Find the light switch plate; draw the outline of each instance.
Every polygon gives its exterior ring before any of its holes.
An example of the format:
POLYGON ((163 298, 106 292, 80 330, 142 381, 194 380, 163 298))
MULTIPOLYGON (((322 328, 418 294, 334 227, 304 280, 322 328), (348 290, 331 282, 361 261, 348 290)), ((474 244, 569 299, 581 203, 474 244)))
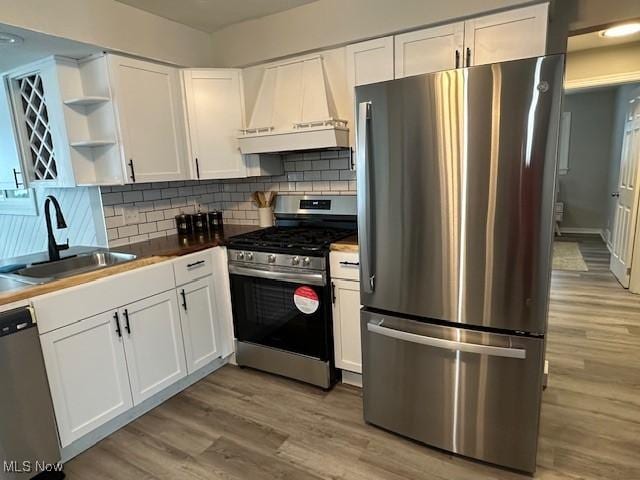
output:
POLYGON ((134 207, 123 207, 123 213, 124 221, 125 225, 136 224, 140 222, 140 217, 138 209, 134 207))

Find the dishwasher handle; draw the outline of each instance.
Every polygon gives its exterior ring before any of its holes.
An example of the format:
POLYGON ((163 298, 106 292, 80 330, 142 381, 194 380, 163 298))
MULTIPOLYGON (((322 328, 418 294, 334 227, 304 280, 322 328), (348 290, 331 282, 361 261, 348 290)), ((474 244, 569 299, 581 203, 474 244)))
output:
POLYGON ((32 314, 31 307, 26 306, 0 312, 0 337, 10 335, 29 328, 35 327, 35 322, 32 314))
POLYGON ((367 323, 367 330, 373 333, 400 340, 432 347, 450 350, 494 356, 518 359, 526 359, 526 350, 518 348, 501 347, 471 343, 426 336, 421 335, 385 327, 380 324, 382 322, 370 322, 367 323))

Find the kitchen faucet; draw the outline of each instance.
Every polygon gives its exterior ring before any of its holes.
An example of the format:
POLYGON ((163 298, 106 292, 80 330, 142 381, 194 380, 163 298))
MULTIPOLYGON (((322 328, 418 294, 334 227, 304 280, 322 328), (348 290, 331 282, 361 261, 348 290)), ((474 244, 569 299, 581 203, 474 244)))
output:
POLYGON ((59 229, 68 228, 62 212, 59 202, 53 195, 49 195, 46 199, 44 209, 45 207, 45 215, 48 239, 48 249, 49 261, 56 261, 60 260, 60 251, 69 249, 69 245, 68 238, 65 244, 58 245, 54 236, 50 214, 50 203, 53 203, 56 213, 56 218, 57 228, 59 229))

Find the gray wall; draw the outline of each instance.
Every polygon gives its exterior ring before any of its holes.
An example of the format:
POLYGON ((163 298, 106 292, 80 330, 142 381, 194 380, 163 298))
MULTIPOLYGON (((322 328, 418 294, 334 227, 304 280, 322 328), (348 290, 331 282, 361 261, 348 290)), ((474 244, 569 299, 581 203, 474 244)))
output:
POLYGON ((564 202, 564 219, 560 227, 567 228, 585 228, 604 229, 607 225, 609 189, 608 179, 611 166, 612 121, 614 116, 614 107, 616 96, 616 89, 601 89, 582 93, 567 95, 564 102, 564 110, 572 113, 569 155, 569 173, 559 177, 560 188, 559 199, 564 202))

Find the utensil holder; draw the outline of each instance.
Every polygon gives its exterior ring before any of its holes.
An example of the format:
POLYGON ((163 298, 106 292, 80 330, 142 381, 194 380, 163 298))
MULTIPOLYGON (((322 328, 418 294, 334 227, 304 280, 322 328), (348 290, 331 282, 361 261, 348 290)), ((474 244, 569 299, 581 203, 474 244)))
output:
POLYGON ((272 207, 258 207, 259 221, 259 227, 268 227, 273 226, 273 211, 272 207))

